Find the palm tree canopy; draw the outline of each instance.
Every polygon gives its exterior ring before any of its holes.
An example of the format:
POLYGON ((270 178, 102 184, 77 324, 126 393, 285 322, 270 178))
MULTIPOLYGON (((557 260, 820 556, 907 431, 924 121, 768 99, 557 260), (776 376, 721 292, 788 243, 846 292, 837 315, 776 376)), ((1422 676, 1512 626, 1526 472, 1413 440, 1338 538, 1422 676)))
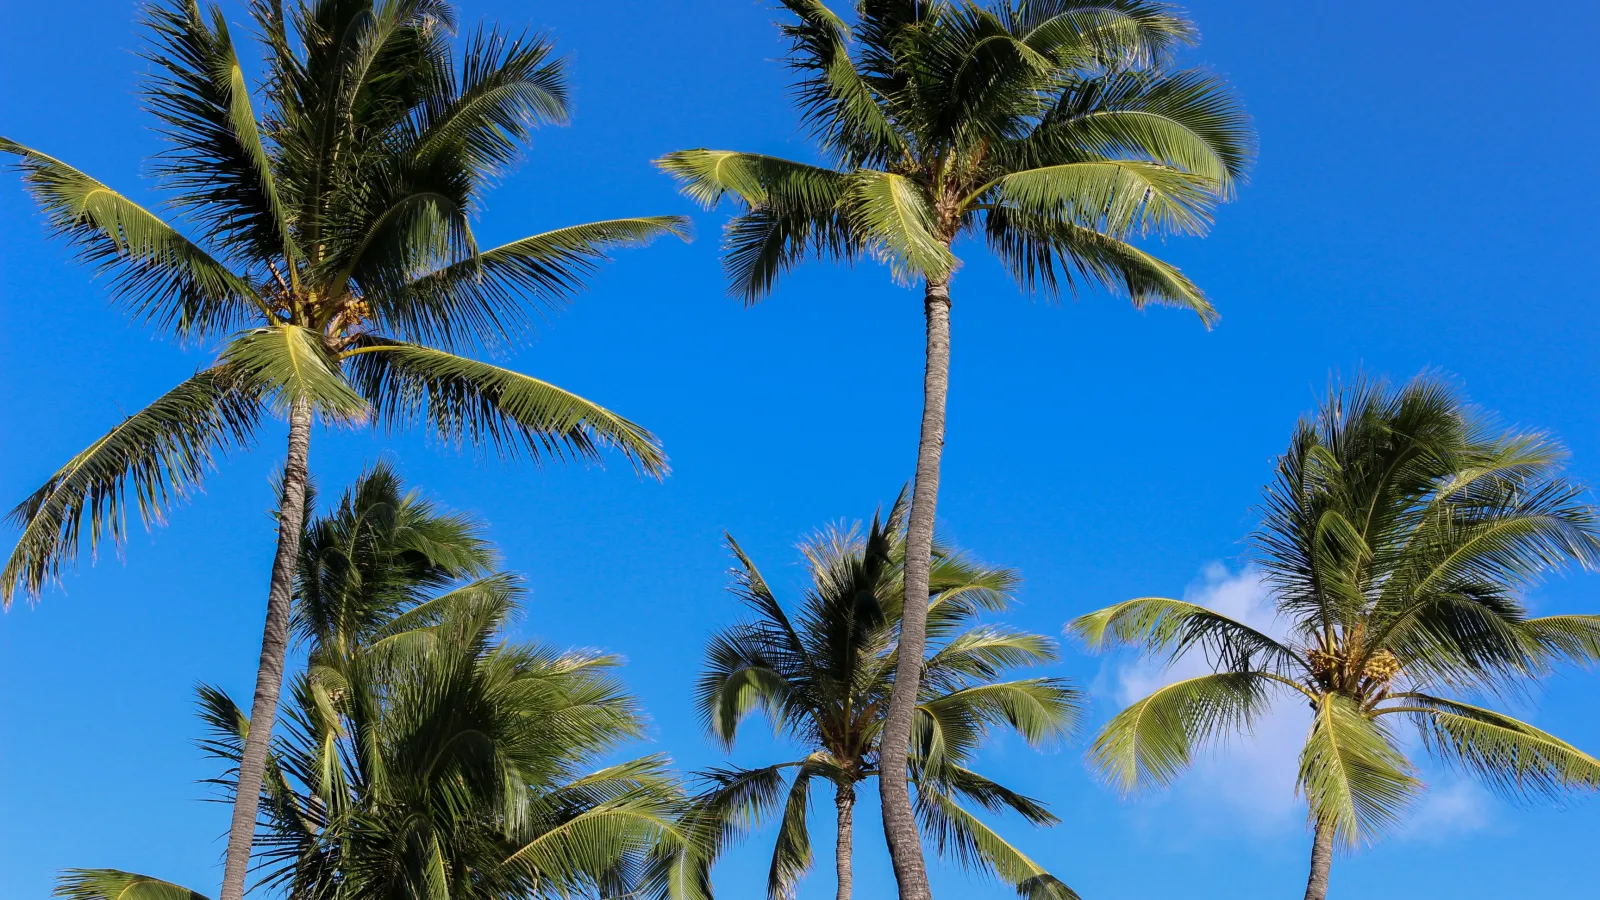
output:
MULTIPOLYGON (((296 595, 296 629, 308 646, 308 667, 294 682, 263 788, 258 868, 263 884, 302 900, 360 897, 439 897, 517 900, 637 890, 648 859, 664 845, 677 847, 680 790, 662 755, 602 764, 645 731, 643 712, 615 675, 616 657, 507 640, 505 628, 523 596, 519 579, 491 568, 497 556, 475 520, 442 510, 405 488, 392 470, 382 464, 365 473, 330 511, 307 524, 296 595)), ((205 900, 178 887, 123 871, 81 870, 65 875, 59 892, 76 900, 205 900)), ((212 782, 231 794, 249 718, 224 692, 203 686, 199 710, 210 734, 201 745, 230 768, 212 782)))
MULTIPOLYGON (((696 701, 706 730, 720 743, 731 748, 742 721, 758 712, 805 751, 803 758, 756 769, 723 768, 707 773, 701 815, 716 825, 716 843, 724 849, 754 824, 782 808, 782 824, 769 879, 769 896, 788 896, 812 862, 806 820, 812 782, 821 780, 845 789, 879 772, 878 741, 895 673, 897 625, 904 602, 905 495, 882 517, 876 517, 864 535, 858 527, 827 528, 802 545, 810 582, 797 609, 786 610, 750 558, 730 536, 729 545, 737 561, 731 589, 753 616, 716 634, 709 643, 696 701)), ((1069 736, 1081 713, 1079 692, 1058 678, 1005 679, 1008 669, 1053 662, 1055 643, 1043 636, 975 622, 982 613, 1006 610, 1020 582, 1014 571, 983 565, 962 554, 939 547, 933 568, 929 621, 930 640, 911 758, 902 763, 912 771, 924 826, 942 852, 1045 898, 1076 896, 956 802, 974 802, 993 812, 1013 810, 1035 825, 1057 822, 1041 803, 996 784, 970 769, 976 753, 995 728, 1011 730, 1036 747, 1069 736)))
POLYGON ((950 244, 964 234, 984 239, 1023 288, 1050 295, 1088 283, 1121 292, 1138 305, 1152 302, 1190 308, 1209 322, 1215 315, 1203 293, 1177 269, 1131 243, 1140 234, 1202 234, 1218 201, 1229 198, 1249 167, 1254 142, 1246 117, 1224 83, 1210 73, 1175 66, 1174 52, 1197 38, 1192 24, 1167 4, 1137 0, 1010 0, 987 4, 941 0, 858 0, 854 26, 816 0, 782 0, 794 20, 784 26, 798 103, 826 164, 818 166, 759 154, 703 149, 675 152, 657 161, 690 196, 710 208, 730 194, 741 206, 725 234, 725 261, 733 292, 751 303, 769 293, 778 278, 810 255, 847 261, 865 255, 887 262, 900 278, 945 279, 957 264, 950 244))
POLYGON ((24 533, 0 577, 0 596, 8 604, 18 589, 32 596, 74 560, 81 540, 121 539, 130 511, 149 525, 195 488, 220 456, 253 443, 264 411, 303 403, 328 422, 422 427, 443 443, 488 447, 505 454, 593 459, 614 448, 650 475, 664 473, 664 459, 653 435, 623 417, 543 381, 456 354, 461 349, 503 347, 531 323, 530 312, 559 308, 613 248, 639 245, 665 234, 686 234, 680 217, 635 217, 562 227, 484 249, 470 227, 491 185, 516 163, 533 127, 566 121, 568 92, 564 65, 544 36, 511 37, 485 26, 457 40, 452 6, 440 0, 292 4, 255 0, 248 10, 266 52, 265 74, 252 92, 221 7, 192 0, 167 0, 146 11, 150 73, 141 95, 168 146, 152 163, 171 217, 145 208, 70 164, 3 137, 0 152, 12 155, 52 232, 70 244, 132 314, 179 340, 223 343, 215 362, 132 416, 63 467, 11 515, 24 533))
POLYGON ((1315 710, 1300 764, 1299 784, 1314 821, 1329 825, 1346 845, 1373 838, 1396 821, 1422 785, 1399 740, 1397 725, 1410 721, 1433 756, 1514 797, 1600 788, 1600 761, 1534 726, 1460 698, 1515 693, 1559 663, 1600 661, 1600 615, 1528 616, 1520 593, 1540 577, 1568 566, 1600 563, 1600 522, 1582 487, 1562 476, 1562 448, 1541 434, 1501 430, 1437 379, 1421 377, 1397 389, 1365 379, 1329 395, 1314 419, 1301 421, 1268 489, 1255 545, 1288 637, 1283 641, 1195 604, 1161 598, 1135 599, 1080 617, 1068 627, 1094 648, 1131 644, 1169 659, 1202 652, 1215 671, 1166 686, 1121 712, 1105 728, 1090 751, 1096 769, 1125 790, 1168 783, 1186 767, 1198 747, 1229 732, 1247 729, 1277 696, 1299 697, 1315 710))

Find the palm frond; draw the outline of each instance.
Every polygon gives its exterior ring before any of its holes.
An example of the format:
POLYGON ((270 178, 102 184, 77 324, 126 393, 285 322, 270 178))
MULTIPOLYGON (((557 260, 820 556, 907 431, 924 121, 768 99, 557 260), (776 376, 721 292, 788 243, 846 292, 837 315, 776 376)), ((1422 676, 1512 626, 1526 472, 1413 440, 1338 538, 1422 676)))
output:
POLYGON ((8 139, 0 138, 0 151, 17 156, 26 185, 43 212, 49 229, 73 246, 83 262, 112 277, 109 285, 113 295, 136 315, 183 338, 201 338, 225 332, 268 310, 254 288, 199 246, 152 213, 73 167, 8 139))
POLYGON ((788 67, 801 75, 795 90, 803 117, 823 146, 848 167, 891 160, 905 151, 905 143, 871 84, 857 69, 849 53, 849 30, 843 20, 818 0, 783 0, 783 5, 799 19, 799 23, 782 25, 782 32, 792 41, 788 67))
POLYGON ((526 325, 528 300, 548 309, 557 309, 581 289, 612 249, 644 246, 665 235, 688 239, 688 221, 676 215, 598 221, 540 233, 498 246, 418 277, 396 293, 373 298, 372 305, 378 320, 400 335, 455 344, 470 336, 478 339, 514 333, 526 325))
POLYGON ((173 191, 178 207, 191 214, 220 245, 253 262, 283 258, 292 277, 298 264, 285 205, 279 194, 271 154, 261 132, 223 11, 216 5, 204 10, 197 0, 168 0, 167 5, 151 6, 146 14, 153 45, 146 55, 158 71, 143 90, 146 101, 163 124, 163 134, 172 147, 157 160, 156 169, 173 191))
POLYGON ((1322 827, 1332 827, 1336 840, 1348 848, 1371 840, 1395 824, 1421 786, 1391 733, 1376 719, 1365 715, 1348 698, 1335 694, 1322 697, 1300 760, 1298 791, 1307 799, 1312 819, 1322 827))
POLYGON ((1127 601, 1084 615, 1067 624, 1067 630, 1085 642, 1091 651, 1097 652, 1116 646, 1136 646, 1144 653, 1173 660, 1198 647, 1216 667, 1230 671, 1250 671, 1265 667, 1281 674, 1300 670, 1302 663, 1294 651, 1258 630, 1198 604, 1156 597, 1146 597, 1127 601))
POLYGON ((334 355, 326 348, 321 336, 312 330, 291 324, 277 324, 248 331, 232 340, 221 355, 222 364, 237 372, 262 395, 273 400, 283 413, 298 404, 306 405, 326 419, 337 422, 361 422, 367 415, 367 403, 345 378, 334 355))
POLYGON ((1494 711, 1443 698, 1414 694, 1397 700, 1402 705, 1381 712, 1407 712, 1418 726, 1428 750, 1440 759, 1472 775, 1501 794, 1513 798, 1533 796, 1558 797, 1573 790, 1600 791, 1600 761, 1556 737, 1525 722, 1494 711))
POLYGON ((464 442, 511 456, 520 454, 598 460, 606 447, 622 453, 643 473, 658 477, 666 472, 666 461, 655 438, 641 427, 585 399, 544 382, 515 372, 420 345, 374 338, 348 355, 351 382, 372 407, 378 422, 391 428, 425 422, 439 440, 458 446, 464 442))
POLYGON ((1097 774, 1126 794, 1149 786, 1166 787, 1188 768, 1196 752, 1209 742, 1224 738, 1231 732, 1247 731, 1269 704, 1271 681, 1260 672, 1220 672, 1179 681, 1162 688, 1122 710, 1105 725, 1089 751, 1090 764, 1097 774))
POLYGON ((948 795, 925 783, 917 783, 916 812, 924 830, 931 835, 936 848, 941 855, 954 856, 964 867, 981 872, 991 872, 1016 889, 1020 897, 1030 900, 1079 900, 1079 895, 1000 836, 976 817, 959 806, 948 795))
POLYGON ((1191 310, 1208 326, 1215 322, 1218 314, 1203 292, 1174 266, 1125 241, 1084 226, 1054 218, 1034 216, 1005 208, 988 210, 984 225, 989 245, 1023 291, 1039 292, 1052 299, 1060 294, 1063 283, 1074 294, 1082 282, 1102 286, 1131 300, 1135 308, 1156 304, 1191 310))
POLYGON ((897 278, 904 280, 914 278, 942 279, 952 270, 955 260, 939 234, 933 211, 922 191, 907 177, 895 173, 861 170, 850 176, 846 214, 866 250, 889 266, 897 278))
POLYGON ((53 896, 70 900, 209 900, 205 896, 177 885, 147 876, 110 869, 67 869, 58 879, 53 896))
POLYGON ((260 393, 233 366, 225 365, 201 371, 133 415, 78 454, 10 514, 22 532, 0 577, 0 596, 8 607, 18 589, 33 596, 75 560, 86 523, 91 552, 107 537, 119 544, 125 537, 130 504, 147 527, 161 523, 165 510, 198 488, 208 469, 231 449, 251 444, 262 410, 260 393))
POLYGON ((1215 198, 1213 183, 1203 177, 1159 163, 1122 159, 1111 161, 1074 162, 1014 172, 1000 178, 993 189, 996 200, 1030 218, 1071 223, 1114 238, 1153 233, 1203 234, 1210 224, 1215 198))

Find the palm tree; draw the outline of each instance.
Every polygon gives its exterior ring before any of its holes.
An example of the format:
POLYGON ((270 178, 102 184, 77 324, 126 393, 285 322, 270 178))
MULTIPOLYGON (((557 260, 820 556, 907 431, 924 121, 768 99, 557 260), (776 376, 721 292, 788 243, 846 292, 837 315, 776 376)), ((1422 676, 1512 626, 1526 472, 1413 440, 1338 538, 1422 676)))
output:
MULTIPOLYGON (((516 900, 631 891, 648 855, 676 834, 673 818, 681 811, 677 785, 657 755, 597 768, 597 761, 644 731, 639 706, 610 672, 617 662, 609 656, 508 642, 502 632, 522 593, 515 576, 491 571, 495 555, 472 520, 444 513, 402 489, 394 473, 382 465, 363 476, 330 513, 307 528, 297 579, 296 631, 309 643, 309 668, 295 680, 261 794, 266 827, 258 837, 262 883, 296 900, 405 897, 516 900)), ((209 686, 200 691, 201 714, 212 735, 202 744, 230 768, 216 783, 233 791, 250 721, 225 693, 209 686)), ((182 887, 115 870, 76 870, 65 874, 57 894, 76 900, 105 900, 133 896, 200 898, 182 887)))
POLYGON ((755 566, 730 536, 729 545, 738 561, 732 590, 756 615, 711 639, 696 693, 705 727, 724 748, 732 749, 740 723, 758 710, 804 750, 800 758, 754 769, 721 768, 705 775, 711 786, 699 799, 702 817, 721 826, 716 842, 723 846, 781 807, 781 822, 769 872, 768 897, 790 898, 813 860, 807 822, 812 784, 831 783, 837 815, 836 864, 839 900, 850 900, 852 881, 853 814, 857 784, 902 765, 916 788, 918 818, 939 849, 980 870, 999 875, 1029 898, 1076 898, 1073 892, 990 829, 958 802, 961 798, 996 812, 1011 809, 1036 826, 1057 823, 1043 805, 973 772, 970 761, 993 728, 1010 728, 1034 746, 1066 734, 1079 715, 1079 693, 1056 678, 1003 679, 1005 669, 1055 661, 1055 644, 1043 636, 971 622, 980 612, 1005 610, 1019 580, 1011 570, 987 567, 935 546, 927 619, 933 650, 923 661, 911 752, 897 766, 882 765, 880 747, 888 701, 896 677, 897 631, 905 596, 905 497, 881 520, 875 518, 864 540, 856 528, 826 530, 803 546, 812 583, 796 613, 786 612, 755 566))
POLYGON ((1097 737, 1090 758, 1102 776, 1125 791, 1171 783, 1200 747, 1249 726, 1276 699, 1308 702, 1314 717, 1299 757, 1298 792, 1306 799, 1314 837, 1306 900, 1324 900, 1335 845, 1353 849, 1394 825, 1423 786, 1400 741, 1399 723, 1414 725, 1428 753, 1512 796, 1600 788, 1600 761, 1532 725, 1462 698, 1517 691, 1560 660, 1600 660, 1600 615, 1527 616, 1518 593, 1539 576, 1572 563, 1590 567, 1600 560, 1600 521, 1578 487, 1560 474, 1561 448, 1541 434, 1494 431, 1488 420, 1435 379, 1419 378, 1396 390, 1367 381, 1331 393, 1314 419, 1301 421, 1265 495, 1264 520, 1254 540, 1288 637, 1283 641, 1195 604, 1160 598, 1138 598, 1083 616, 1068 626, 1094 649, 1127 644, 1173 659, 1202 652, 1213 673, 1169 684, 1117 714, 1097 737))
MULTIPOLYGON (((782 0, 795 19, 781 29, 791 43, 787 61, 798 77, 796 100, 827 164, 819 166, 753 153, 703 149, 674 152, 657 163, 708 209, 730 193, 742 209, 725 229, 724 261, 733 292, 751 304, 769 294, 778 278, 810 256, 848 261, 867 255, 888 264, 897 282, 922 286, 926 336, 923 406, 911 509, 903 656, 884 734, 885 751, 898 757, 910 742, 918 682, 950 368, 951 280, 960 263, 952 247, 964 235, 984 240, 1024 291, 1053 295, 1095 285, 1127 296, 1137 308, 1153 302, 1192 310, 1209 324, 1215 313, 1202 292, 1177 269, 1129 242, 1138 234, 1203 233, 1215 203, 1229 197, 1248 164, 1253 142, 1245 117, 1223 83, 1204 72, 1173 67, 1173 52, 1196 38, 1193 26, 1170 6, 1149 0, 1001 0, 986 4, 945 0, 857 0, 855 28, 817 0, 782 0)), ((907 781, 896 767, 880 779, 884 820, 902 900, 927 900, 929 892, 907 781)))
POLYGON ((148 526, 195 488, 218 457, 251 444, 269 411, 289 420, 279 525, 251 721, 228 845, 222 900, 241 900, 258 793, 280 690, 313 422, 425 427, 444 443, 469 443, 505 454, 595 459, 604 448, 618 449, 646 474, 662 475, 665 461, 652 435, 633 423, 551 384, 455 353, 504 344, 529 322, 525 298, 553 307, 576 289, 609 249, 683 229, 677 217, 620 219, 566 227, 481 250, 469 224, 489 184, 515 161, 531 128, 566 118, 565 71, 548 41, 480 29, 463 44, 457 65, 450 5, 439 0, 315 2, 285 12, 279 0, 254 0, 249 9, 266 47, 266 73, 257 97, 252 97, 220 8, 173 0, 147 13, 153 75, 143 94, 170 146, 154 163, 171 205, 193 236, 62 161, 4 138, 0 150, 13 154, 51 229, 109 279, 114 295, 163 333, 191 342, 222 341, 217 360, 125 420, 68 462, 12 513, 22 535, 0 575, 0 599, 7 607, 18 591, 34 596, 74 561, 85 530, 91 550, 103 539, 122 540, 130 505, 148 526))

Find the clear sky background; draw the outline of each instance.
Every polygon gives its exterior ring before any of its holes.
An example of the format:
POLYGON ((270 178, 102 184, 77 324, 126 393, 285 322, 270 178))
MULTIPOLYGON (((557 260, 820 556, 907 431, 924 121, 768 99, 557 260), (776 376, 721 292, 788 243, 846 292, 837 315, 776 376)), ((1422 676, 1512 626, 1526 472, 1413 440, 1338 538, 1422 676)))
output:
MULTIPOLYGON (((1594 211, 1600 199, 1588 156, 1600 137, 1595 3, 1561 0, 1530 10, 1500 1, 1291 3, 1199 0, 1190 5, 1205 38, 1193 55, 1234 81, 1262 134, 1259 166, 1208 239, 1174 241, 1163 249, 1211 293, 1224 318, 1213 332, 1175 310, 1139 312, 1099 295, 1055 307, 1023 298, 976 246, 954 285, 954 368, 940 525, 951 540, 1027 578, 1015 624, 1056 635, 1069 617, 1131 596, 1178 593, 1259 618, 1263 595, 1241 559, 1259 491, 1291 429, 1335 373, 1445 371, 1479 404, 1566 440, 1577 477, 1600 482, 1594 211)), ((707 633, 738 614, 725 586, 724 529, 732 531, 779 585, 798 585, 796 539, 831 520, 866 517, 911 475, 919 405, 921 302, 875 266, 807 268, 753 310, 724 296, 716 256, 721 216, 697 214, 699 239, 623 253, 576 303, 508 362, 604 403, 657 431, 673 460, 666 483, 639 481, 626 466, 533 469, 436 449, 416 437, 318 432, 310 461, 326 497, 383 454, 444 505, 478 513, 533 591, 522 634, 619 652, 656 725, 649 744, 692 769, 721 761, 690 715, 691 680, 707 633)), ((120 866, 215 892, 228 813, 196 782, 214 773, 193 745, 192 686, 204 679, 249 696, 273 540, 270 478, 283 450, 278 426, 255 453, 230 460, 165 529, 135 534, 123 560, 108 551, 38 603, 0 615, 0 897, 42 898, 63 866, 120 866)), ((713 146, 805 156, 809 152, 786 100, 775 14, 760 0, 589 3, 465 0, 460 18, 551 31, 570 60, 576 110, 572 127, 540 131, 527 162, 495 192, 477 233, 487 244, 598 217, 690 211, 648 160, 674 148, 713 146)), ((1011 821, 1005 832, 1090 900, 1176 896, 1246 900, 1300 896, 1309 844, 1288 754, 1302 729, 1291 709, 1167 794, 1125 803, 1087 777, 1080 744, 1042 754, 1002 741, 984 757, 985 770, 1050 802, 1064 823, 1040 832, 1011 821)), ((1 503, 19 502, 67 458, 205 361, 131 326, 43 228, 13 173, 0 178, 1 503)), ((10 3, 0 38, 0 133, 61 157, 136 197, 154 201, 140 164, 159 145, 134 95, 140 41, 130 0, 10 3)), ((1428 772, 1434 790, 1409 828, 1334 868, 1338 897, 1590 895, 1600 802, 1512 806, 1447 773, 1428 772)), ((1588 750, 1600 752, 1600 672, 1555 678, 1527 714, 1588 750)), ((1069 651, 1057 671, 1093 691, 1096 725, 1157 673, 1069 651)), ((718 872, 723 897, 759 897, 771 843, 763 834, 718 872)), ((1555 579, 1530 597, 1539 612, 1600 611, 1600 576, 1555 579)), ((859 897, 893 896, 875 814, 859 819, 859 897)), ((941 897, 1005 898, 1010 891, 938 867, 941 897)), ((754 726, 737 758, 753 764, 778 752, 754 726)), ((805 883, 803 898, 833 896, 825 864, 805 883)))

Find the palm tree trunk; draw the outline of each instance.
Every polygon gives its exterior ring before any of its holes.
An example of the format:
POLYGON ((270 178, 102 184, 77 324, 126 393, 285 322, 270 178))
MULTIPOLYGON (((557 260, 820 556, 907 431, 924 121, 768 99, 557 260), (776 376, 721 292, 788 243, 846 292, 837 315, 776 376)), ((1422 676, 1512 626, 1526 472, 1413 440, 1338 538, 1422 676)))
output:
POLYGON ((904 577, 904 603, 895 679, 881 740, 880 788, 883 824, 899 889, 899 900, 931 900, 920 836, 909 796, 906 759, 917 700, 925 645, 932 544, 944 435, 950 359, 950 299, 948 278, 928 280, 925 293, 926 347, 923 412, 913 492, 909 514, 904 577))
POLYGON ((309 443, 312 415, 309 403, 299 399, 291 406, 289 435, 279 510, 279 536, 269 584, 268 602, 251 716, 239 768, 237 789, 229 835, 221 900, 242 900, 257 817, 259 799, 282 682, 289 634, 293 576, 303 531, 309 443))
POLYGON ((1315 825, 1309 877, 1304 900, 1326 900, 1333 852, 1334 828, 1320 821, 1315 825))
POLYGON ((853 784, 842 784, 836 790, 837 828, 836 850, 837 900, 851 900, 853 885, 852 852, 853 844, 853 808, 856 798, 853 784))

